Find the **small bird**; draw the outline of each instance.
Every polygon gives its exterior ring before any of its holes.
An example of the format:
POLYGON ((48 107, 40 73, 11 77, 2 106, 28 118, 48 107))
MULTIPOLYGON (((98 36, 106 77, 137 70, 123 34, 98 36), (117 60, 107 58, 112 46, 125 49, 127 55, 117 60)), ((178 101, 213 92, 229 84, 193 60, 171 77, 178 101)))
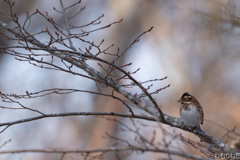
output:
POLYGON ((193 127, 195 126, 197 132, 197 127, 199 124, 203 124, 204 116, 203 109, 202 107, 195 97, 186 92, 182 95, 182 97, 176 102, 180 102, 181 103, 180 112, 181 119, 185 122, 185 128, 187 124, 188 125, 193 127))

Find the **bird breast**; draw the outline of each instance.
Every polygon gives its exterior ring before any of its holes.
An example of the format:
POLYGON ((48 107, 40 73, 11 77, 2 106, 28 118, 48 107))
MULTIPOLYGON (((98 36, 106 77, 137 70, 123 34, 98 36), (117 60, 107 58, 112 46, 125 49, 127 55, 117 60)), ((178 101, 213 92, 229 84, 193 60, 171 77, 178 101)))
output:
POLYGON ((189 109, 187 110, 182 109, 180 113, 181 119, 186 123, 188 124, 186 125, 195 126, 196 126, 202 123, 201 116, 198 110, 197 111, 197 107, 193 105, 189 105, 189 109))

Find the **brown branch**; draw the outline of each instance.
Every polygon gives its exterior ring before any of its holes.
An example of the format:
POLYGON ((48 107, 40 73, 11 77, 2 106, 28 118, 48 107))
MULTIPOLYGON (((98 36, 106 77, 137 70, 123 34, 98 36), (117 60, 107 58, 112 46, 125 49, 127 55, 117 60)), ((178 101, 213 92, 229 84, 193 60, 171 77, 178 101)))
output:
POLYGON ((192 159, 197 160, 210 160, 209 158, 205 158, 198 156, 188 154, 175 151, 173 151, 165 149, 153 149, 149 148, 133 147, 111 147, 109 148, 103 148, 88 150, 80 150, 82 149, 77 150, 73 150, 57 149, 32 149, 18 150, 0 151, 0 154, 4 154, 23 153, 27 153, 31 152, 36 153, 59 153, 63 154, 72 153, 88 153, 107 152, 126 151, 133 151, 150 152, 165 153, 169 153, 173 155, 177 155, 178 156, 192 159))
POLYGON ((135 118, 147 120, 151 121, 155 121, 155 118, 151 117, 144 116, 138 115, 134 115, 134 116, 130 114, 124 114, 112 112, 70 112, 66 113, 62 113, 50 114, 46 114, 34 117, 18 120, 10 122, 0 123, 0 126, 7 126, 17 124, 28 122, 40 119, 52 117, 60 117, 73 116, 77 116, 81 115, 86 116, 91 115, 100 116, 104 115, 105 116, 115 116, 127 118, 135 118))
MULTIPOLYGON (((137 81, 129 74, 124 70, 117 66, 109 62, 94 56, 85 54, 82 54, 78 52, 74 52, 67 50, 59 50, 46 45, 38 41, 35 37, 31 36, 26 36, 16 28, 13 29, 4 22, 0 21, 0 27, 10 32, 24 41, 44 49, 51 54, 72 64, 79 68, 83 69, 86 72, 97 79, 104 80, 106 84, 110 86, 129 100, 134 103, 140 108, 144 110, 154 116, 154 118, 150 118, 162 123, 167 124, 174 127, 184 129, 184 124, 181 119, 163 114, 161 110, 158 106, 155 101, 152 97, 141 84, 137 81), (116 68, 125 75, 136 84, 137 84, 140 89, 144 92, 153 103, 155 107, 148 105, 144 100, 137 98, 131 93, 127 91, 124 87, 114 81, 109 77, 97 71, 86 63, 84 62, 80 62, 71 57, 69 54, 78 55, 89 59, 93 59, 98 61, 103 62, 116 68)), ((200 137, 200 139, 213 145, 218 148, 226 149, 226 144, 216 138, 209 135, 203 131, 200 130, 196 135, 200 137)), ((187 131, 194 133, 194 128, 188 127, 187 131)), ((44 118, 47 116, 43 115, 38 117, 44 118)), ((27 121, 31 121, 34 119, 28 119, 27 121)), ((121 116, 124 117, 126 116, 121 116)), ((39 119, 41 118, 36 118, 39 119)))
POLYGON ((164 121, 164 117, 162 112, 155 101, 152 97, 141 84, 137 81, 129 74, 125 71, 117 66, 109 62, 94 56, 78 53, 80 52, 71 52, 70 50, 64 51, 62 50, 60 51, 54 48, 52 48, 42 43, 37 40, 32 36, 26 38, 21 32, 16 29, 13 29, 10 27, 5 23, 1 21, 0 22, 0 27, 6 30, 28 42, 41 48, 45 48, 45 50, 51 54, 72 64, 77 67, 82 69, 90 75, 98 79, 105 80, 106 84, 112 87, 118 92, 124 96, 129 100, 133 102, 139 107, 149 113, 153 115, 158 119, 160 118, 162 122, 164 121), (140 89, 144 92, 153 103, 154 107, 148 105, 143 101, 142 100, 137 98, 123 87, 114 81, 109 77, 104 75, 96 70, 90 66, 85 62, 79 62, 72 58, 67 54, 65 53, 70 53, 80 55, 80 56, 98 60, 105 63, 113 66, 123 73, 136 84, 138 85, 140 89))
MULTIPOLYGON (((16 124, 28 122, 44 118, 53 117, 57 117, 74 116, 85 115, 83 116, 93 115, 97 116, 101 115, 110 116, 115 116, 127 118, 134 118, 157 122, 156 118, 138 115, 123 114, 112 112, 70 112, 68 113, 64 113, 50 114, 46 114, 39 116, 19 120, 10 122, 0 123, 0 126, 5 126, 14 125, 16 124)), ((203 131, 199 129, 198 128, 198 133, 194 133, 194 126, 193 128, 190 127, 185 130, 195 134, 200 137, 200 139, 204 140, 204 141, 214 145, 214 146, 218 148, 227 149, 226 146, 226 144, 217 139, 216 138, 209 135, 203 131)), ((164 114, 166 122, 161 122, 169 125, 184 130, 184 123, 180 118, 172 117, 164 114)))

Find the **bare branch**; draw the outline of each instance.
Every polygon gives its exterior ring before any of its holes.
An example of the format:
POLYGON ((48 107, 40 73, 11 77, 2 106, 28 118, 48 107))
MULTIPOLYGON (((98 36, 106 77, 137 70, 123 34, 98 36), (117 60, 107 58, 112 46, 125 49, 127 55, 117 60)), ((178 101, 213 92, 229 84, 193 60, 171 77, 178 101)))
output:
POLYGON ((8 126, 12 125, 17 124, 28 122, 40 119, 52 117, 58 117, 75 116, 80 116, 78 115, 86 116, 90 115, 99 116, 105 115, 106 116, 114 116, 128 118, 135 118, 148 120, 153 121, 155 121, 155 118, 151 117, 144 116, 138 115, 123 114, 119 113, 111 112, 71 112, 67 113, 62 113, 50 114, 46 114, 30 118, 23 119, 15 121, 10 122, 0 123, 0 126, 8 126))
POLYGON ((62 12, 64 19, 65 24, 66 24, 68 36, 69 43, 71 48, 75 51, 77 51, 77 50, 73 45, 73 43, 71 39, 71 33, 69 27, 69 25, 65 11, 65 10, 62 0, 60 0, 60 3, 62 8, 62 12))
POLYGON ((85 153, 90 154, 88 153, 104 152, 108 152, 125 151, 134 151, 151 152, 166 153, 170 153, 170 154, 179 156, 196 160, 212 160, 208 158, 199 157, 201 156, 196 156, 188 154, 175 151, 168 150, 162 149, 140 148, 142 147, 112 147, 110 148, 104 148, 89 150, 71 150, 53 149, 34 149, 18 150, 0 151, 0 154, 25 153, 31 152, 36 153, 59 153, 63 154, 72 153, 85 153))
MULTIPOLYGON (((85 54, 81 54, 83 57, 88 58, 94 59, 112 66, 116 68, 123 73, 136 84, 137 84, 142 91, 147 95, 154 104, 155 108, 150 106, 142 100, 138 98, 137 98, 123 87, 109 78, 109 77, 104 75, 93 68, 84 62, 82 64, 78 61, 77 61, 66 53, 79 54, 80 54, 75 52, 64 50, 60 50, 53 48, 49 47, 32 37, 25 38, 25 36, 20 32, 16 29, 12 29, 5 23, 1 21, 0 22, 0 27, 10 32, 19 37, 21 37, 32 44, 42 48, 46 48, 46 51, 57 57, 66 61, 76 66, 77 67, 82 69, 90 75, 98 79, 105 80, 106 84, 112 87, 118 92, 128 99, 129 100, 134 103, 140 108, 153 115, 157 121, 172 126, 183 129, 184 131, 184 123, 181 119, 174 117, 172 117, 162 113, 162 112, 156 103, 151 96, 141 84, 125 71, 117 66, 107 61, 94 56, 89 55, 85 54)), ((198 132, 200 133, 196 133, 197 137, 198 135, 202 140, 215 145, 213 146, 225 149, 228 149, 224 147, 228 146, 227 145, 221 141, 209 135, 203 131, 198 132)), ((189 127, 188 131, 194 133, 194 128, 189 127)))

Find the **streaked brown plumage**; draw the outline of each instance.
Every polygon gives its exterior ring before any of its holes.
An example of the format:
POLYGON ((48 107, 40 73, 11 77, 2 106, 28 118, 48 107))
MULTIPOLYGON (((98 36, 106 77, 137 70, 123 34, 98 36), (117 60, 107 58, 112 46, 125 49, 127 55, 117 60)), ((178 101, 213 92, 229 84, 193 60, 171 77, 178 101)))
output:
POLYGON ((203 109, 202 107, 195 97, 186 92, 182 95, 182 96, 180 100, 177 101, 181 103, 180 114, 181 118, 187 125, 192 126, 196 126, 200 124, 203 124, 204 116, 203 109))

